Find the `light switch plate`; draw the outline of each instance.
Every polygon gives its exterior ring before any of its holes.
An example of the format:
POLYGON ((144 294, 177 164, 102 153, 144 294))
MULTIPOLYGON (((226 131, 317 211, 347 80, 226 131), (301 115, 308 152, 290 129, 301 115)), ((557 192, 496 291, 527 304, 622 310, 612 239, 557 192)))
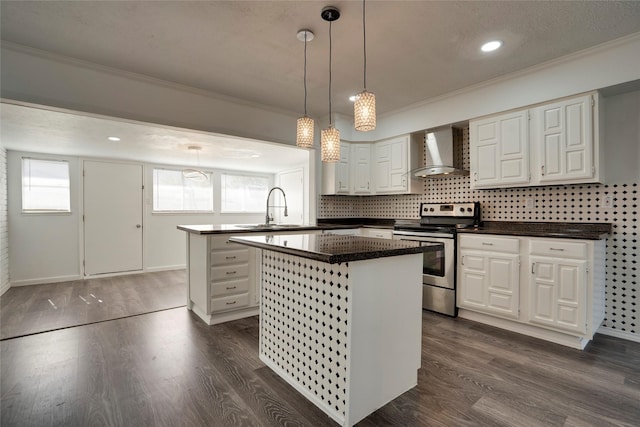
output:
POLYGON ((528 197, 524 199, 525 204, 525 208, 529 210, 533 210, 535 207, 535 199, 532 197, 528 197))

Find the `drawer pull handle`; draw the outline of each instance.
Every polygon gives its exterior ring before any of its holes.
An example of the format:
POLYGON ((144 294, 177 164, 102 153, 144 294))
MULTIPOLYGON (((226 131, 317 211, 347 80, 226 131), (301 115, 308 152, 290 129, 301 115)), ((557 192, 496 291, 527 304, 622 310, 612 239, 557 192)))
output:
POLYGON ((464 265, 464 256, 462 256, 461 261, 461 265, 465 266, 464 265))
POLYGON ((226 256, 225 259, 229 260, 234 259, 236 259, 236 256, 226 256))
POLYGON ((225 273, 228 275, 236 274, 238 272, 234 271, 229 271, 225 273))
POLYGON ((550 248, 551 251, 564 251, 564 249, 562 248, 550 248))
POLYGON ((226 305, 232 305, 236 304, 236 301, 232 301, 234 302, 227 302, 226 305))
POLYGON ((543 164, 541 167, 541 175, 544 176, 545 174, 545 167, 543 164))
POLYGON ((227 291, 228 290, 236 289, 237 287, 238 286, 233 286, 231 287, 226 287, 227 291))
POLYGON ((493 243, 482 242, 482 245, 489 246, 493 246, 493 243))

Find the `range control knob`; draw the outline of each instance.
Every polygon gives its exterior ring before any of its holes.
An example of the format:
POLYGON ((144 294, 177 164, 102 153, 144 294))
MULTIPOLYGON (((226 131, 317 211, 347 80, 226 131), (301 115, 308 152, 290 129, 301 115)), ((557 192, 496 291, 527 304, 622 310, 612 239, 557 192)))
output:
POLYGON ((467 210, 468 212, 472 212, 472 208, 468 207, 467 210))
POLYGON ((435 210, 432 206, 429 210, 430 212, 434 212, 435 210))
POLYGON ((460 209, 461 212, 464 212, 464 208, 462 206, 460 209))

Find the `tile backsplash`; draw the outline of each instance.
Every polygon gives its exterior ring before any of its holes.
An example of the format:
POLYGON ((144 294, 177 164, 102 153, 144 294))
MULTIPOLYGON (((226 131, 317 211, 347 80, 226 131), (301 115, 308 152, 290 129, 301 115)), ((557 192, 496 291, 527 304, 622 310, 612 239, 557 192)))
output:
MULTIPOLYGON (((382 196, 321 196, 318 218, 418 218, 419 206, 421 202, 440 203, 479 201, 481 205, 482 220, 501 221, 591 222, 613 223, 613 234, 607 239, 606 264, 606 317, 603 325, 608 329, 632 335, 640 340, 640 317, 638 313, 638 304, 640 297, 640 287, 638 279, 639 250, 638 228, 640 224, 639 211, 639 183, 569 185, 485 190, 470 190, 470 177, 450 177, 446 178, 425 180, 422 194, 382 196), (606 195, 614 202, 612 208, 602 208, 602 201, 606 195), (534 199, 534 208, 526 208, 527 199, 534 199)), ((463 132, 463 160, 468 168, 468 127, 463 132)))

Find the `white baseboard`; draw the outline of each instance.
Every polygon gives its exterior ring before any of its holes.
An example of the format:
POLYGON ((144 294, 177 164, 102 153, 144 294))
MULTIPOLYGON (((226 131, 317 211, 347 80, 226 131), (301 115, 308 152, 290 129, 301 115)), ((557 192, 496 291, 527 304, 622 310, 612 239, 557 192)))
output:
POLYGON ((80 275, 69 275, 67 276, 48 277, 42 278, 30 279, 14 281, 10 281, 10 287, 19 286, 25 286, 42 284, 63 282, 77 280, 81 280, 84 278, 80 275))
POLYGON ((149 267, 144 270, 147 272, 157 272, 166 271, 177 270, 186 269, 186 264, 182 264, 180 265, 163 266, 157 267, 149 267))
POLYGON ((601 326, 597 331, 597 333, 603 334, 635 342, 640 342, 640 334, 628 332, 621 331, 619 330, 601 326))
POLYGON ((9 290, 11 286, 9 282, 7 282, 1 287, 0 288, 0 296, 4 294, 5 292, 9 290))

